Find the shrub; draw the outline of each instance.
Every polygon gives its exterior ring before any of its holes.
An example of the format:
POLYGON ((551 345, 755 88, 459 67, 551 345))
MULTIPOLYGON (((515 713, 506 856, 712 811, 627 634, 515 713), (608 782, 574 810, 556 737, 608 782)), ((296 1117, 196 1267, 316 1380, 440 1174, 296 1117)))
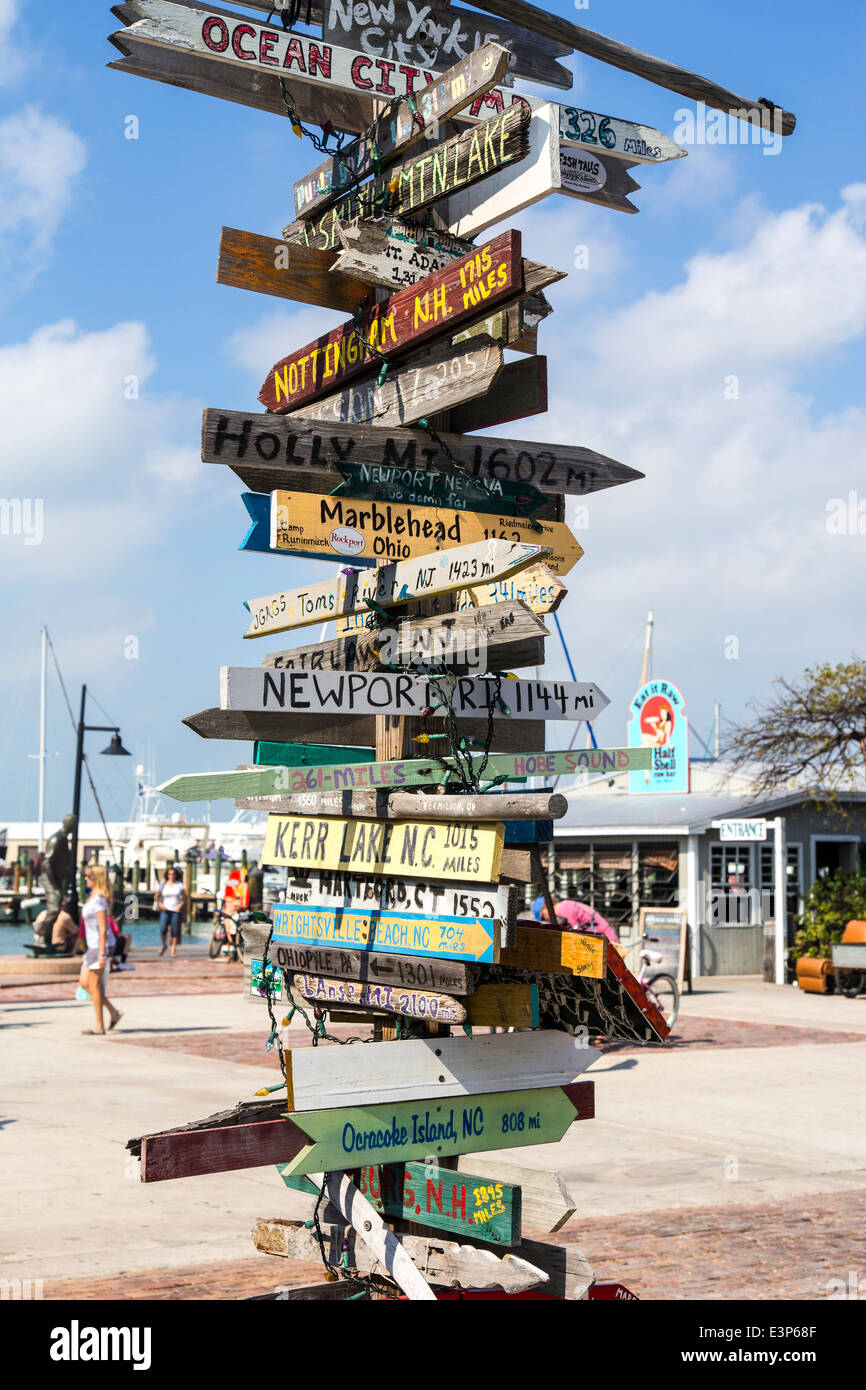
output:
POLYGON ((796 956, 830 957, 832 944, 840 941, 845 925, 852 919, 866 920, 866 871, 849 874, 837 870, 834 874, 814 881, 807 898, 803 913, 797 917, 798 929, 795 937, 794 952, 796 956))

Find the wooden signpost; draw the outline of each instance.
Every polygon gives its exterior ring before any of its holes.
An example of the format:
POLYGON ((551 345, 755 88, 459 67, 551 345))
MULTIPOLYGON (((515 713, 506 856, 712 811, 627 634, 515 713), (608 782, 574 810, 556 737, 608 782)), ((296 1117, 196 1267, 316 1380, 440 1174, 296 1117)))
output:
POLYGON ((324 425, 307 418, 211 409, 202 414, 202 458, 204 462, 229 465, 251 491, 264 492, 293 487, 295 473, 322 477, 321 491, 330 491, 341 481, 340 465, 346 463, 425 470, 457 467, 483 483, 505 482, 533 486, 546 494, 588 495, 598 490, 641 479, 642 473, 585 447, 462 435, 445 431, 440 434, 441 445, 424 430, 360 425, 332 421, 324 425))
POLYGON ((608 699, 593 683, 462 677, 447 682, 431 677, 393 674, 386 672, 327 672, 274 670, 258 667, 225 667, 221 669, 220 708, 244 710, 281 710, 307 713, 344 711, 349 714, 389 714, 407 716, 431 714, 444 707, 445 697, 454 714, 551 721, 592 721, 609 705, 608 699))
POLYGON ((433 227, 418 227, 386 217, 373 221, 360 220, 337 227, 339 243, 333 264, 334 272, 366 284, 396 290, 412 284, 471 252, 473 243, 433 227))
POLYGON ((571 1124, 594 1116, 594 1083, 585 1081, 564 1085, 485 1094, 467 1099, 416 1101, 293 1112, 291 1123, 309 1137, 309 1144, 287 1164, 292 1175, 323 1171, 347 1171, 364 1162, 377 1163, 493 1150, 557 1142, 571 1124))
POLYGON ((477 250, 395 294, 339 328, 283 358, 271 369, 258 397, 267 410, 282 414, 303 407, 360 373, 381 357, 399 356, 478 316, 479 310, 524 291, 520 233, 512 232, 500 235, 477 250))
POLYGON ((546 562, 556 574, 568 574, 584 552, 565 522, 550 522, 524 517, 450 510, 446 507, 426 507, 278 490, 271 495, 270 548, 289 555, 296 553, 363 564, 365 560, 380 564, 390 560, 403 561, 495 539, 541 544, 551 550, 546 562))
POLYGON ((254 748, 254 763, 263 765, 291 767, 303 767, 356 762, 368 763, 374 760, 373 747, 338 747, 301 743, 257 741, 254 748))
POLYGON ((334 254, 313 248, 223 226, 221 232, 216 282, 232 287, 352 313, 364 303, 369 294, 369 285, 336 268, 334 254))
MULTIPOLYGON (((201 738, 227 740, 285 740, 288 736, 335 744, 342 741, 354 745, 372 744, 375 737, 375 720, 381 716, 341 714, 337 711, 326 714, 289 714, 278 710, 254 712, 209 708, 186 717, 182 722, 201 738)), ((544 727, 543 722, 512 718, 494 722, 491 747, 498 751, 515 751, 537 752, 544 747, 544 727)), ((485 716, 474 719, 461 719, 458 726, 460 735, 471 741, 468 746, 478 746, 488 735, 488 720, 485 716)), ((445 715, 436 713, 425 727, 431 738, 435 732, 443 732, 445 715)))
POLYGON ((503 482, 497 479, 480 479, 460 473, 433 472, 403 467, 396 463, 389 465, 354 464, 348 462, 337 465, 344 481, 335 488, 332 495, 426 507, 444 507, 457 510, 496 513, 504 517, 530 517, 548 504, 546 496, 531 484, 503 482))
POLYGON ((334 579, 291 591, 283 591, 244 603, 253 618, 244 636, 252 638, 319 623, 353 613, 375 611, 376 606, 384 609, 415 600, 498 579, 550 558, 550 547, 518 541, 489 539, 441 551, 423 561, 397 561, 363 573, 344 568, 334 579))
POLYGON ((497 919, 508 933, 512 930, 518 909, 517 893, 513 888, 496 884, 463 883, 384 875, 368 876, 351 873, 312 870, 303 874, 289 875, 283 901, 303 907, 317 905, 362 913, 380 909, 409 911, 432 917, 436 916, 497 919))
MULTIPOLYGON (((406 955, 329 945, 315 946, 273 942, 268 953, 268 959, 285 974, 299 973, 389 986, 395 990, 422 989, 463 998, 473 992, 477 980, 478 966, 449 959, 411 957, 406 955)), ((244 928, 244 941, 248 944, 252 959, 262 952, 268 933, 250 924, 244 928)))
POLYGON ((458 595, 456 605, 458 611, 483 609, 490 604, 509 603, 516 600, 525 603, 534 613, 543 614, 555 612, 568 592, 558 577, 548 565, 542 564, 523 571, 518 579, 503 579, 491 584, 466 590, 458 595))
POLYGON ((455 998, 444 994, 406 988, 396 988, 389 984, 373 984, 302 974, 295 977, 294 986, 304 998, 325 1008, 359 1007, 445 1024, 462 1024, 467 1018, 466 1007, 455 998))
MULTIPOLYGON (((419 758, 380 763, 324 764, 318 767, 262 767, 243 772, 193 773, 171 778, 157 790, 179 801, 209 800, 224 797, 263 795, 312 791, 339 791, 400 786, 441 785, 445 775, 440 764, 419 758)), ((598 774, 645 769, 650 765, 652 750, 643 748, 596 748, 516 754, 493 754, 488 758, 485 773, 492 778, 502 776, 509 780, 538 776, 553 776, 585 772, 598 774)))

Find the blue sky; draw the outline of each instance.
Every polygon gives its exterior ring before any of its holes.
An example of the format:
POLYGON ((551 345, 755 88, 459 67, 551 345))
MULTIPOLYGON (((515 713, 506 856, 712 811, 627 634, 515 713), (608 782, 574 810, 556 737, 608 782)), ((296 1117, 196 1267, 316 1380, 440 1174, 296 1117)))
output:
MULTIPOLYGON (((556 0, 557 12, 719 81, 748 98, 771 97, 798 114, 798 129, 775 157, 752 145, 698 147, 673 165, 637 168, 636 218, 558 196, 513 219, 524 231, 524 253, 571 272, 549 295, 557 312, 540 329, 551 380, 550 414, 503 429, 513 437, 585 443, 645 471, 646 481, 591 497, 584 549, 560 614, 579 676, 600 683, 612 702, 597 726, 600 742, 623 742, 628 701, 637 682, 647 608, 656 612, 654 672, 680 684, 694 725, 706 738, 716 700, 733 720, 780 675, 862 651, 864 535, 827 532, 827 505, 853 491, 866 498, 863 334, 866 329, 866 174, 860 137, 865 53, 863 7, 734 0, 723 8, 606 0, 577 11, 556 0), (589 246, 589 270, 573 270, 574 247, 589 246), (735 375, 740 393, 730 400, 725 383, 735 375)), ((257 664, 263 652, 242 641, 244 598, 309 578, 311 563, 237 553, 245 518, 234 474, 197 463, 202 407, 252 408, 267 365, 339 318, 214 284, 220 226, 274 234, 291 218, 291 183, 319 160, 280 118, 110 71, 110 8, 90 3, 46 10, 31 0, 0 0, 0 497, 43 500, 43 544, 0 534, 4 640, 0 821, 35 817, 39 628, 47 622, 70 689, 87 680, 139 760, 152 749, 160 781, 176 772, 235 766, 248 747, 198 740, 179 720, 217 702, 220 664, 257 664), (123 138, 128 115, 139 117, 140 139, 123 138), (139 378, 139 399, 125 399, 128 378, 139 378), (127 660, 128 636, 138 638, 138 659, 127 660)), ((575 103, 673 132, 686 99, 575 53, 575 103)), ((50 686, 48 814, 58 816, 70 805, 74 742, 55 682, 50 686)), ((126 816, 133 792, 132 763, 92 760, 109 818, 126 816)), ((567 672, 555 635, 548 641, 548 674, 567 672)), ((562 726, 549 726, 552 747, 568 740, 562 726)))

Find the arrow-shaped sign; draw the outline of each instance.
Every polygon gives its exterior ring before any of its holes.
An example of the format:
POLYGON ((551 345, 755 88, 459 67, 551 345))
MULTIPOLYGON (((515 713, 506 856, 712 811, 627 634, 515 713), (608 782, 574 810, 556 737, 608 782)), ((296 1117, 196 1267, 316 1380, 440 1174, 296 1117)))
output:
POLYGON ((529 517, 548 501, 548 497, 533 485, 490 478, 476 477, 460 472, 431 472, 395 464, 371 465, 362 463, 338 462, 337 467, 344 480, 334 490, 333 495, 375 500, 388 500, 402 504, 494 513, 509 517, 529 517))
MULTIPOLYGON (((341 946, 354 950, 373 951, 472 963, 495 963, 499 955, 499 927, 492 919, 456 917, 429 917, 423 914, 386 910, 361 912, 313 906, 301 907, 294 904, 275 904, 273 914, 273 945, 341 946)), ((266 842, 262 862, 274 863, 274 854, 266 842)), ((440 876, 448 877, 440 858, 439 865, 429 866, 440 876)), ((460 872, 470 876, 464 865, 460 872)))
MULTIPOLYGON (((309 767, 263 766, 248 770, 185 774, 174 777, 158 788, 161 793, 183 802, 317 790, 324 791, 441 785, 446 775, 439 761, 420 759, 373 763, 350 763, 309 767)), ((509 780, 574 774, 584 772, 597 775, 646 770, 651 766, 652 748, 596 748, 528 753, 493 753, 487 759, 483 775, 492 779, 502 776, 509 780)), ((473 755, 475 762, 481 762, 481 755, 473 755)))
POLYGON ((572 1085, 495 1093, 451 1101, 445 1099, 292 1113, 292 1123, 310 1137, 310 1144, 282 1170, 292 1175, 325 1171, 348 1171, 361 1165, 475 1152, 487 1152, 559 1141, 573 1122, 594 1117, 594 1083, 577 1082, 572 1085))
POLYGON ((288 556, 317 554, 326 559, 371 560, 380 563, 384 560, 432 559, 454 547, 486 542, 508 536, 550 547, 551 553, 545 562, 556 574, 567 575, 585 553, 565 522, 450 510, 444 507, 426 507, 305 492, 288 492, 280 489, 271 493, 271 547, 288 556))
POLYGON ((421 716, 450 709, 458 718, 491 714, 493 718, 511 717, 549 721, 592 721, 609 705, 608 697, 593 683, 462 677, 451 680, 378 672, 332 672, 276 670, 258 667, 221 667, 220 708, 254 711, 277 710, 308 713, 389 714, 401 716, 421 716))
POLYGON ((248 601, 244 604, 253 620, 243 636, 253 638, 319 623, 356 613, 369 613, 379 607, 384 609, 414 600, 492 581, 551 558, 551 547, 544 545, 489 539, 441 551, 422 560, 399 561, 361 572, 350 568, 342 569, 334 579, 248 601))

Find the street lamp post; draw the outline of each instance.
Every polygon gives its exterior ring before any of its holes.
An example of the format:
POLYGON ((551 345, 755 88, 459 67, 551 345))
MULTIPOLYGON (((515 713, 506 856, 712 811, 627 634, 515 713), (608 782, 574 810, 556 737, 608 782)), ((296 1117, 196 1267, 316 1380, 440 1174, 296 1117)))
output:
POLYGON ((70 893, 74 907, 74 914, 77 919, 78 911, 78 877, 77 870, 82 774, 84 759, 84 736, 86 732, 110 732, 112 736, 109 746, 101 751, 102 755, 113 756, 131 756, 122 744, 119 726, 90 726, 85 724, 86 685, 82 685, 81 693, 80 714, 77 730, 73 808, 75 823, 72 833, 71 856, 71 866, 72 882, 70 893))

